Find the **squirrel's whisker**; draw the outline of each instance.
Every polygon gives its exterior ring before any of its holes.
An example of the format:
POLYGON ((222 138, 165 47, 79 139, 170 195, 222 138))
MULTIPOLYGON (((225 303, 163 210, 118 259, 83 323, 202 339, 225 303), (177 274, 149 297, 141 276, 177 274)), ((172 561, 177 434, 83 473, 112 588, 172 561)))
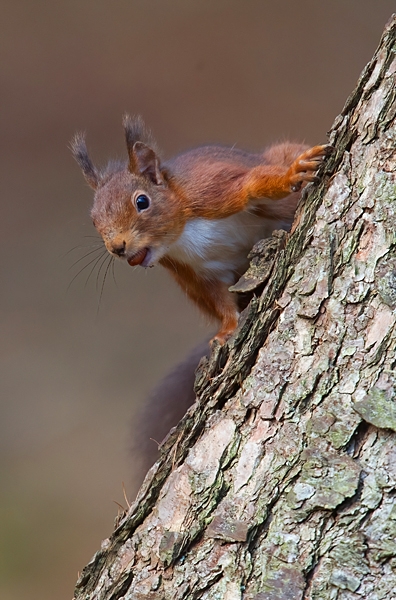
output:
POLYGON ((69 268, 70 271, 75 265, 76 265, 83 260, 92 254, 93 254, 103 249, 103 244, 100 245, 102 246, 93 249, 86 253, 81 257, 74 262, 69 268))
POLYGON ((84 287, 87 287, 88 282, 94 271, 97 265, 104 255, 105 257, 107 253, 107 249, 106 251, 105 251, 98 257, 94 259, 88 264, 92 264, 93 261, 94 263, 94 264, 89 273, 85 283, 84 287))
MULTIPOLYGON (((102 255, 99 257, 95 257, 91 260, 85 265, 74 275, 67 288, 67 292, 69 290, 72 284, 79 275, 94 262, 95 262, 94 269, 96 265, 96 263, 102 256, 102 255)), ((105 253, 104 251, 103 255, 105 253)))
POLYGON ((102 269, 106 263, 107 259, 109 258, 109 254, 106 253, 103 258, 103 259, 100 263, 97 274, 96 279, 96 289, 98 292, 99 288, 99 280, 102 269))
POLYGON ((109 254, 107 265, 105 269, 101 287, 98 305, 97 315, 98 314, 100 307, 101 302, 104 288, 108 272, 110 267, 112 263, 112 258, 109 254))
POLYGON ((115 259, 116 258, 112 257, 111 264, 112 275, 114 283, 117 287, 117 284, 115 276, 115 259))
POLYGON ((61 259, 65 258, 68 255, 72 252, 79 249, 91 248, 103 246, 103 241, 101 240, 96 244, 85 245, 79 244, 70 249, 60 256, 61 259))

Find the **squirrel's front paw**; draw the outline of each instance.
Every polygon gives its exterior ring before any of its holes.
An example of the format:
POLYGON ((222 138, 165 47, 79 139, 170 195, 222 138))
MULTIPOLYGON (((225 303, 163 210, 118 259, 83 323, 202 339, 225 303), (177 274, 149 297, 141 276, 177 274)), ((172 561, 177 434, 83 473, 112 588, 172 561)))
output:
POLYGON ((332 145, 323 145, 321 146, 315 146, 309 149, 297 157, 287 172, 287 176, 290 185, 290 189, 292 192, 299 191, 301 188, 303 183, 310 182, 316 182, 318 179, 315 173, 319 168, 326 157, 330 155, 333 150, 332 145))

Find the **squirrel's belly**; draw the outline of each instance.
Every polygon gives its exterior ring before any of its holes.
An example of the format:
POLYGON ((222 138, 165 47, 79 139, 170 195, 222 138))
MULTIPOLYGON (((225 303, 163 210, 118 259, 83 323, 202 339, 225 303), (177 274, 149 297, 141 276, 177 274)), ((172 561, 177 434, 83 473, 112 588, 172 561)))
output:
POLYGON ((255 243, 261 239, 269 237, 274 230, 288 228, 289 224, 279 221, 269 220, 246 211, 242 211, 232 216, 217 220, 200 218, 191 219, 187 222, 181 235, 178 239, 169 249, 165 255, 170 258, 187 264, 199 274, 208 278, 213 277, 231 285, 243 274, 248 265, 247 256, 255 243))

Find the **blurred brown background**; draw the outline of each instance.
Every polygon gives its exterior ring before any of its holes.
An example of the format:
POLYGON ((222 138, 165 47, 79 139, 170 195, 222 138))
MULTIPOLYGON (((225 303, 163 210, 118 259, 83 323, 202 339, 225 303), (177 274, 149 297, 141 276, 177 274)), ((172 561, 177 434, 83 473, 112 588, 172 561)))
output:
POLYGON ((91 257, 70 266, 92 248, 94 231, 89 218, 91 195, 66 145, 76 130, 86 130, 92 154, 99 163, 111 156, 125 156, 121 119, 122 112, 141 113, 152 128, 165 156, 205 142, 218 142, 258 150, 267 143, 284 138, 323 144, 327 132, 377 45, 384 26, 394 8, 394 0, 273 1, 195 0, 80 0, 56 1, 2 0, 1 5, 1 283, 1 400, 0 595, 3 600, 70 600, 77 575, 112 529, 117 509, 114 500, 123 504, 122 481, 130 498, 136 491, 129 435, 132 418, 151 386, 207 332, 207 324, 161 269, 143 270, 116 264, 117 286, 109 276, 98 308, 101 283, 96 284, 97 270, 86 284, 90 266, 67 287, 77 272, 91 257))

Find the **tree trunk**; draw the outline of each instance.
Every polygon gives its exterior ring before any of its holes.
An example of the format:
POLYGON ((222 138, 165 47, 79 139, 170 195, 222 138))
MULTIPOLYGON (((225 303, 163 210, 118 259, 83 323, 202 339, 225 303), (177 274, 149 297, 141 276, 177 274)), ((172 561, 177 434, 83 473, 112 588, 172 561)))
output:
POLYGON ((291 236, 276 234, 271 242, 256 246, 252 267, 239 286, 240 291, 260 285, 264 292, 250 303, 237 334, 227 345, 213 349, 211 358, 201 364, 196 381, 197 401, 162 445, 160 458, 149 472, 134 504, 82 573, 74 595, 77 600, 210 599, 238 600, 364 599, 396 599, 396 354, 396 234, 396 133, 396 16, 387 26, 380 45, 330 132, 330 142, 336 149, 322 170, 320 184, 306 188, 291 236))

